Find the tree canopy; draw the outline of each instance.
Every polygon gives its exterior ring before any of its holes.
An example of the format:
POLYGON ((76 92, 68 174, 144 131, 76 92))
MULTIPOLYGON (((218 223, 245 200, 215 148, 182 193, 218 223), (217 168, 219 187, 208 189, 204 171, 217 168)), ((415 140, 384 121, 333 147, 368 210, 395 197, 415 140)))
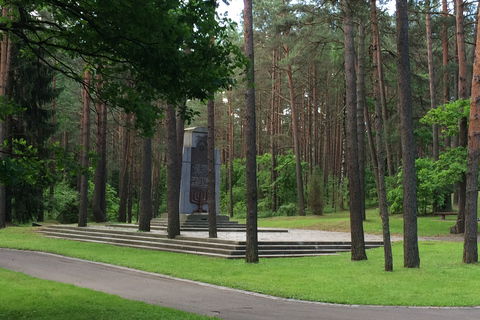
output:
POLYGON ((104 82, 101 98, 113 106, 121 106, 125 111, 136 113, 137 124, 147 135, 151 135, 155 120, 164 112, 151 102, 161 99, 174 104, 186 98, 206 100, 218 90, 232 84, 233 70, 245 62, 238 48, 228 40, 228 33, 231 27, 229 20, 218 20, 215 12, 216 1, 192 0, 188 1, 168 0, 116 0, 98 1, 90 0, 72 1, 42 0, 36 1, 22 0, 0 1, 0 6, 9 8, 9 16, 1 20, 0 29, 14 35, 26 43, 24 55, 37 55, 47 64, 59 71, 81 82, 81 74, 68 63, 68 59, 83 59, 90 68, 102 74, 104 82))

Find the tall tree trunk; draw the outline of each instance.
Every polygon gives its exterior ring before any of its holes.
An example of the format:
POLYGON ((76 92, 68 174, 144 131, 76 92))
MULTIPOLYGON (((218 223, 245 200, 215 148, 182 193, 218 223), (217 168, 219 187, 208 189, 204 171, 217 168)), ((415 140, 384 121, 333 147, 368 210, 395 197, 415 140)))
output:
MULTIPOLYGON (((53 211, 54 191, 56 180, 56 175, 55 164, 51 163, 49 168, 51 176, 55 178, 50 182, 49 191, 49 201, 48 212, 50 213, 54 212, 53 211)), ((56 127, 56 99, 55 97, 52 101, 52 117, 51 122, 52 126, 56 127)), ((55 76, 54 75, 52 83, 52 87, 53 91, 57 91, 57 77, 55 76)), ((55 143, 55 137, 53 134, 51 137, 51 144, 54 145, 55 143)), ((54 63, 56 63, 56 60, 54 60, 54 63)))
POLYGON ((256 127, 254 75, 254 62, 253 19, 252 0, 244 0, 244 52, 245 56, 250 62, 247 72, 247 86, 245 96, 246 132, 246 137, 245 141, 249 141, 246 145, 246 173, 247 195, 246 237, 246 263, 256 263, 259 261, 258 254, 257 205, 257 190, 256 167, 256 127))
POLYGON ((447 0, 442 0, 443 16, 442 40, 443 56, 442 54, 443 68, 443 103, 448 103, 450 99, 449 87, 448 72, 447 68, 448 62, 448 29, 447 25, 448 15, 448 9, 447 0))
POLYGON ((408 21, 407 0, 396 0, 397 28, 397 56, 398 78, 399 106, 401 129, 402 155, 403 163, 403 204, 404 226, 404 267, 411 268, 418 268, 420 265, 420 260, 418 246, 417 221, 417 203, 416 186, 415 163, 415 145, 413 133, 412 104, 410 77, 409 45, 408 34, 408 21))
POLYGON ((355 58, 353 20, 351 12, 350 3, 346 0, 342 0, 345 48, 345 75, 346 97, 346 156, 347 172, 349 181, 350 205, 351 245, 351 259, 355 261, 367 259, 365 248, 364 236, 362 218, 361 198, 359 173, 358 152, 357 118, 356 109, 357 104, 356 91, 355 58))
MULTIPOLYGON (((458 61, 459 72, 458 75, 458 93, 459 99, 465 100, 468 99, 467 82, 467 68, 465 44, 464 21, 464 0, 456 0, 456 18, 457 39, 458 61)), ((457 221, 455 228, 456 233, 464 233, 465 229, 465 221, 466 177, 464 173, 462 179, 459 183, 458 196, 458 212, 457 221)), ((459 121, 459 128, 458 139, 460 147, 467 147, 467 138, 468 134, 467 125, 467 119, 462 117, 459 121)))
MULTIPOLYGON (((9 71, 10 59, 9 55, 11 43, 7 32, 2 32, 1 50, 0 67, 0 82, 1 90, 0 94, 4 101, 7 101, 7 87, 9 80, 9 71)), ((0 183, 0 229, 6 227, 7 213, 7 199, 6 186, 0 183)), ((6 125, 5 121, 0 121, 0 146, 4 146, 4 142, 7 138, 6 129, 6 125)), ((0 147, 0 159, 4 160, 6 157, 5 151, 3 147, 0 147)), ((5 19, 8 15, 8 7, 4 6, 2 9, 2 15, 5 19)))
MULTIPOLYGON (((476 47, 476 56, 473 73, 472 92, 470 107, 470 111, 468 135, 468 150, 467 163, 466 186, 465 230, 464 235, 463 263, 474 263, 478 262, 478 224, 477 220, 478 188, 479 165, 480 147, 480 46, 476 47)), ((480 32, 477 31, 477 43, 480 43, 480 32)), ((480 14, 477 15, 480 19, 480 14)))
POLYGON ((234 150, 234 122, 233 124, 234 117, 234 113, 232 108, 232 104, 231 87, 229 89, 229 97, 228 101, 229 107, 229 160, 229 201, 229 211, 230 217, 233 217, 233 172, 234 150))
POLYGON ((118 217, 118 222, 127 222, 127 213, 128 193, 129 185, 134 182, 131 180, 129 184, 129 175, 128 171, 129 163, 129 154, 131 146, 130 139, 130 130, 128 129, 130 124, 130 114, 126 114, 125 121, 125 127, 123 128, 122 141, 122 152, 120 174, 119 190, 120 192, 119 198, 120 198, 118 217))
POLYGON ((207 102, 208 124, 208 135, 207 133, 208 141, 207 145, 208 149, 207 157, 208 173, 208 216, 209 234, 209 238, 217 238, 216 206, 215 190, 216 188, 215 160, 215 128, 214 124, 215 112, 215 108, 214 101, 210 100, 207 102))
POLYGON ((277 59, 276 55, 276 51, 274 48, 273 52, 272 65, 272 93, 271 102, 270 125, 270 146, 271 160, 270 183, 272 187, 271 190, 271 209, 273 213, 277 211, 277 190, 275 182, 277 178, 276 165, 276 127, 275 118, 276 120, 276 67, 276 63, 277 59))
MULTIPOLYGON (((375 124, 377 148, 376 157, 372 160, 378 162, 375 164, 377 172, 376 176, 377 188, 377 192, 379 204, 380 215, 382 219, 382 229, 384 245, 384 265, 385 271, 393 271, 393 259, 390 234, 387 197, 385 178, 383 146, 382 131, 382 114, 380 104, 380 96, 378 56, 379 55, 376 38, 374 37, 373 51, 374 71, 374 93, 375 115, 375 124)), ((372 9, 373 23, 377 24, 376 15, 376 1, 372 0, 371 5, 372 9)))
POLYGON ((386 139, 385 144, 386 155, 388 172, 389 176, 393 176, 395 173, 395 169, 393 157, 393 152, 391 143, 389 138, 391 134, 391 129, 388 120, 388 115, 387 102, 385 88, 383 66, 383 59, 381 49, 381 44, 379 31, 377 18, 376 14, 372 17, 376 20, 372 22, 373 26, 373 37, 375 38, 377 49, 377 59, 379 84, 380 96, 381 101, 383 122, 384 126, 386 139))
POLYGON ((321 143, 318 136, 321 136, 321 126, 319 122, 319 104, 317 80, 317 66, 315 62, 313 68, 312 74, 313 72, 313 80, 312 78, 313 86, 313 147, 314 151, 313 158, 313 162, 315 167, 320 167, 322 171, 323 169, 320 164, 320 157, 319 157, 321 149, 321 143))
POLYGON ((362 213, 362 220, 366 220, 365 199, 365 126, 364 115, 365 93, 365 67, 364 69, 365 55, 364 45, 365 41, 365 25, 363 20, 359 21, 358 42, 358 54, 357 52, 358 60, 357 89, 357 103, 356 107, 357 117, 357 131, 358 155, 360 199, 361 203, 360 206, 362 213))
MULTIPOLYGON (((443 21, 442 34, 442 47, 443 51, 442 55, 443 71, 443 103, 445 104, 450 101, 450 84, 448 70, 448 55, 449 51, 448 42, 448 29, 447 25, 448 17, 448 9, 447 0, 442 0, 443 21)), ((452 203, 451 194, 447 194, 445 197, 444 204, 445 208, 452 208, 452 203)), ((446 149, 451 147, 451 137, 446 135, 444 143, 446 149)))
POLYGON ((167 105, 165 112, 167 148, 167 207, 168 223, 167 230, 168 238, 172 239, 176 236, 180 234, 179 205, 178 195, 179 181, 178 168, 177 135, 176 126, 175 109, 173 105, 167 105))
MULTIPOLYGON (((291 64, 287 64, 287 74, 289 86, 290 104, 292 123, 293 138, 295 159, 296 167, 296 172, 297 192, 298 198, 299 216, 306 216, 305 210, 305 206, 303 186, 303 178, 301 161, 301 148, 299 140, 299 132, 298 117, 294 99, 294 92, 293 83, 292 68, 291 64)), ((288 46, 285 46, 287 57, 288 58, 289 51, 288 46)))
POLYGON ((91 83, 91 74, 87 67, 84 73, 83 105, 82 110, 82 124, 81 143, 82 149, 80 155, 80 163, 82 171, 83 171, 80 176, 79 210, 78 225, 80 227, 87 227, 88 188, 88 176, 87 169, 89 166, 88 154, 90 149, 90 109, 91 101, 89 91, 91 83))
POLYGON ((152 174, 152 137, 143 138, 142 166, 141 180, 140 208, 139 231, 150 231, 150 221, 152 217, 152 200, 151 196, 152 174))
MULTIPOLYGON (((429 72, 429 78, 430 100, 430 108, 435 110, 436 106, 436 100, 435 77, 433 55, 432 34, 431 17, 430 10, 431 12, 430 0, 425 1, 426 12, 427 10, 426 19, 427 45, 428 66, 429 72)), ((439 157, 439 144, 438 125, 434 124, 432 129, 433 131, 433 156, 435 161, 438 161, 439 157)))
POLYGON ((126 155, 129 160, 129 177, 127 181, 131 181, 128 184, 128 188, 127 197, 128 201, 127 208, 127 222, 132 224, 132 219, 133 213, 132 215, 133 205, 133 191, 135 184, 135 157, 134 158, 135 150, 135 130, 129 130, 129 136, 130 134, 129 143, 129 148, 130 152, 126 155))
MULTIPOLYGON (((96 153, 99 158, 97 161, 97 166, 95 170, 94 181, 94 190, 92 202, 92 206, 95 222, 103 222, 107 221, 106 212, 106 195, 107 173, 107 107, 99 98, 97 94, 97 99, 100 100, 96 102, 97 127, 96 138, 96 153)), ((97 76, 97 93, 101 92, 102 86, 102 77, 99 73, 97 76)))

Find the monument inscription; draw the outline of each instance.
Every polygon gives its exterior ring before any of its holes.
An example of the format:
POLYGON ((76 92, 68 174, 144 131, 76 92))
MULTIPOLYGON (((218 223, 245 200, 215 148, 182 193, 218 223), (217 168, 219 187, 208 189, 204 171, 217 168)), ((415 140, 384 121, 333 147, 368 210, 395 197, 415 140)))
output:
MULTIPOLYGON (((204 213, 208 212, 208 201, 207 197, 208 191, 208 176, 207 153, 207 128, 201 127, 185 128, 183 153, 182 158, 182 173, 180 193, 180 208, 179 210, 181 214, 204 213)), ((215 193, 216 205, 213 209, 219 215, 220 175, 220 154, 218 150, 215 150, 215 193)))
POLYGON ((194 204, 198 205, 198 209, 193 211, 201 213, 206 211, 203 209, 203 205, 207 203, 208 199, 208 176, 207 153, 207 146, 206 137, 201 137, 197 143, 196 147, 191 149, 191 154, 190 197, 190 202, 194 204))

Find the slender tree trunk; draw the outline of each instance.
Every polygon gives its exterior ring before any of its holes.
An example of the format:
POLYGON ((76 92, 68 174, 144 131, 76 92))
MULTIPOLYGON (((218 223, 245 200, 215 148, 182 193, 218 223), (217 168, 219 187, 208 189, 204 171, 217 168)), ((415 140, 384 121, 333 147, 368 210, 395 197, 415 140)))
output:
POLYGON ((208 169, 208 216, 209 234, 209 238, 217 238, 216 206, 216 200, 215 193, 216 185, 215 162, 215 128, 214 124, 215 112, 215 108, 214 101, 209 100, 207 104, 208 122, 208 141, 207 145, 208 149, 207 159, 208 169))
MULTIPOLYGON (((463 263, 474 263, 478 262, 478 224, 477 220, 478 188, 479 165, 480 147, 480 46, 476 47, 476 56, 473 73, 472 90, 470 109, 468 136, 467 174, 466 175, 466 197, 465 220, 463 263)), ((480 32, 477 31, 477 42, 480 42, 480 32)), ((477 16, 480 18, 480 14, 477 16)))
POLYGON ((247 85, 245 97, 246 131, 246 137, 245 141, 248 141, 246 148, 246 173, 247 195, 246 237, 246 263, 255 263, 259 262, 258 253, 257 207, 257 191, 256 168, 256 135, 255 131, 256 129, 254 71, 253 15, 252 4, 252 0, 244 0, 244 51, 245 57, 251 62, 247 71, 247 85))
POLYGON ((449 88, 448 71, 447 67, 448 65, 448 26, 447 28, 448 11, 447 0, 442 0, 443 16, 442 42, 443 53, 442 57, 443 65, 443 102, 445 103, 449 102, 450 98, 449 88))
MULTIPOLYGON (((98 158, 94 178, 94 190, 92 202, 92 206, 95 222, 103 222, 107 221, 106 212, 106 195, 107 173, 107 109, 106 104, 99 100, 96 104, 97 125, 96 140, 96 151, 98 158)), ((97 92, 100 92, 102 88, 102 77, 99 73, 97 76, 98 85, 97 83, 97 92)))
POLYGON ((387 103, 384 80, 383 63, 383 59, 381 51, 381 44, 377 18, 376 14, 372 17, 376 20, 372 22, 373 26, 373 37, 375 37, 376 44, 377 48, 377 59, 379 83, 380 97, 381 101, 383 122, 384 126, 386 139, 385 144, 387 163, 388 172, 389 176, 393 176, 395 173, 395 169, 393 157, 393 152, 391 143, 389 138, 391 134, 391 129, 388 120, 388 114, 387 103))
POLYGON ((152 172, 152 138, 150 137, 148 138, 143 138, 142 166, 141 181, 142 179, 141 185, 142 185, 141 189, 140 208, 139 231, 150 231, 150 221, 152 217, 152 200, 151 196, 152 172))
MULTIPOLYGON (((0 94, 3 99, 7 100, 7 88, 9 80, 10 67, 10 61, 11 43, 8 33, 2 32, 1 50, 0 67, 0 82, 1 90, 0 94)), ((6 227, 7 213, 7 196, 6 187, 4 184, 0 184, 0 229, 4 228, 6 227)), ((7 138, 6 129, 6 125, 5 121, 0 121, 0 146, 3 146, 4 142, 7 138)), ((2 9, 2 16, 7 19, 8 13, 8 7, 4 6, 2 9)), ((5 151, 3 147, 0 147, 0 159, 4 160, 6 157, 5 151)))
POLYGON ((129 130, 129 134, 130 136, 129 141, 129 145, 128 149, 130 150, 129 154, 125 155, 129 158, 129 175, 128 182, 129 180, 128 187, 127 197, 128 201, 127 208, 127 222, 132 224, 132 220, 133 212, 132 214, 133 206, 133 191, 135 184, 135 157, 134 158, 135 150, 135 130, 129 130))
POLYGON ((276 55, 276 51, 274 48, 273 52, 272 75, 272 90, 271 105, 270 128, 270 144, 271 162, 270 183, 272 186, 271 191, 271 208, 272 212, 277 212, 277 195, 275 182, 277 178, 276 165, 276 143, 275 139, 276 125, 275 121, 276 117, 276 68, 276 62, 277 58, 276 55))
MULTIPOLYGON (((465 44, 464 21, 464 0, 456 0, 456 18, 457 39, 458 61, 459 72, 458 75, 458 93, 459 99, 465 100, 468 99, 467 82, 467 72, 466 53, 465 44)), ((459 187, 458 192, 458 211, 457 222, 455 228, 456 233, 464 233, 465 227, 465 219, 466 179, 466 175, 464 174, 461 182, 458 183, 459 187)), ((458 139, 460 147, 467 147, 467 138, 468 134, 467 125, 467 119, 462 117, 459 121, 459 128, 458 139)))
MULTIPOLYGON (((293 138, 295 158, 296 168, 296 172, 297 192, 298 198, 299 216, 306 216, 305 210, 305 206, 303 186, 303 178, 301 161, 301 148, 299 140, 299 134, 298 117, 294 99, 294 92, 293 83, 292 68, 291 64, 287 64, 287 74, 289 86, 290 99, 290 103, 292 123, 293 138)), ((289 52, 288 46, 284 46, 286 47, 287 57, 289 52)))
POLYGON ((88 153, 90 149, 90 108, 91 102, 89 92, 89 88, 91 84, 91 73, 87 68, 84 73, 84 80, 85 86, 83 90, 83 97, 82 120, 83 125, 82 128, 81 140, 82 149, 80 155, 80 163, 84 172, 80 175, 80 183, 79 206, 79 212, 78 227, 87 227, 87 217, 88 195, 88 173, 86 172, 89 165, 88 153))
POLYGON ((361 197, 359 175, 358 150, 357 120, 356 107, 357 103, 356 92, 355 58, 353 20, 351 12, 350 5, 346 0, 342 0, 345 48, 345 75, 346 97, 346 157, 347 171, 349 182, 350 204, 351 246, 351 259, 355 261, 367 259, 365 247, 362 219, 361 197))
MULTIPOLYGON (((130 139, 130 133, 128 128, 130 124, 130 115, 126 114, 125 124, 125 128, 123 129, 122 142, 122 157, 120 175, 120 188, 119 186, 120 194, 120 198, 118 218, 118 222, 127 222, 127 206, 128 200, 129 178, 128 168, 129 166, 129 162, 128 160, 131 146, 130 139)), ((134 182, 131 180, 130 184, 134 182)))
MULTIPOLYGON (((184 100, 184 101, 178 108, 176 118, 176 129, 177 133, 176 137, 177 143, 178 167, 177 171, 178 177, 179 180, 181 178, 183 162, 183 152, 184 136, 185 126, 184 128, 183 112, 186 107, 186 100, 184 100)), ((176 194, 178 195, 178 200, 179 202, 180 190, 180 183, 178 183, 178 190, 176 194)))
POLYGON ((319 100, 318 96, 317 75, 317 66, 314 62, 313 71, 313 77, 312 81, 313 83, 313 150, 314 148, 313 162, 315 167, 319 167, 323 170, 321 167, 319 157, 321 149, 321 143, 319 137, 321 134, 321 125, 319 125, 319 100))
POLYGON ((232 108, 232 104, 231 87, 229 89, 229 98, 228 102, 229 106, 229 138, 229 182, 229 211, 230 217, 233 217, 233 172, 234 150, 234 113, 232 108))
POLYGON ((175 109, 173 105, 167 105, 165 112, 167 148, 167 203, 168 225, 167 229, 168 237, 172 239, 176 236, 180 234, 179 205, 178 194, 179 183, 178 168, 177 135, 176 126, 175 109))
MULTIPOLYGON (((49 192, 49 200, 50 204, 48 208, 48 212, 52 214, 53 208, 52 204, 53 204, 54 199, 54 191, 56 180, 56 175, 55 164, 51 163, 49 168, 51 176, 53 177, 53 179, 50 183, 49 192)), ((56 127, 56 99, 55 97, 52 101, 52 117, 51 122, 52 126, 56 127)), ((53 91, 57 91, 57 77, 55 76, 54 75, 52 83, 52 87, 53 91)), ((54 145, 55 143, 55 139, 54 135, 52 135, 50 141, 51 139, 51 144, 54 145)), ((54 63, 56 63, 56 60, 54 60, 54 63)))
MULTIPOLYGON (((436 109, 436 100, 435 77, 433 55, 432 34, 431 17, 430 10, 431 12, 430 0, 426 0, 425 2, 426 12, 427 10, 426 19, 427 45, 429 77, 430 101, 430 105, 431 109, 436 109)), ((438 161, 439 157, 439 146, 438 125, 434 124, 432 129, 433 131, 433 156, 435 161, 438 161)))
POLYGON ((364 116, 365 94, 365 68, 364 64, 365 60, 365 52, 364 48, 365 40, 365 25, 363 20, 359 21, 358 42, 358 63, 357 86, 357 103, 356 107, 357 117, 357 130, 358 156, 360 191, 360 200, 361 202, 360 207, 362 211, 362 220, 366 220, 365 201, 365 125, 364 116))
POLYGON ((418 246, 417 221, 417 203, 416 186, 415 163, 415 145, 413 133, 412 102, 410 79, 409 43, 408 36, 408 23, 407 0, 396 0, 397 29, 397 54, 399 105, 400 116, 403 168, 403 204, 404 226, 404 267, 411 268, 418 268, 420 265, 420 260, 418 246))
MULTIPOLYGON (((450 101, 450 90, 448 68, 448 55, 449 51, 448 42, 448 29, 447 25, 448 15, 448 11, 447 0, 442 0, 443 19, 442 38, 442 46, 443 52, 442 56, 443 70, 443 103, 445 104, 450 101)), ((444 206, 451 209, 452 205, 451 194, 446 194, 444 202, 444 206)), ((447 136, 444 142, 445 150, 451 146, 451 137, 447 136)))
MULTIPOLYGON (((380 99, 378 55, 379 55, 376 38, 374 38, 373 52, 374 68, 374 93, 375 115, 375 124, 377 148, 376 157, 373 161, 378 161, 375 165, 377 169, 376 179, 377 185, 377 192, 379 204, 380 215, 382 219, 382 225, 384 248, 385 271, 393 271, 393 259, 390 234, 387 197, 385 178, 383 147, 382 130, 382 116, 379 98, 380 99)), ((377 23, 376 16, 376 0, 371 0, 372 8, 373 23, 377 23)))

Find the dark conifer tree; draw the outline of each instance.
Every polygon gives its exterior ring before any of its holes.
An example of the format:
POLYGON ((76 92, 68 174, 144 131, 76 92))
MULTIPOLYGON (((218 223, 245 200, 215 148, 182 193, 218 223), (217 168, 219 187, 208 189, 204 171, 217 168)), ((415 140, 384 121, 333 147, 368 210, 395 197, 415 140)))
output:
MULTIPOLYGON (((14 114, 11 119, 11 128, 9 141, 22 139, 26 141, 25 147, 30 146, 38 150, 38 157, 42 160, 47 160, 50 156, 47 146, 50 137, 55 131, 55 127, 51 122, 53 111, 48 108, 52 100, 58 96, 59 91, 52 86, 54 74, 52 70, 43 63, 36 57, 20 56, 21 44, 16 44, 12 58, 12 67, 11 88, 12 98, 15 104, 23 109, 20 113, 14 114)), ((12 200, 12 210, 15 220, 22 223, 32 220, 43 221, 43 189, 50 183, 45 179, 39 178, 34 185, 24 181, 12 185, 8 190, 12 200)), ((49 168, 45 167, 38 175, 42 177, 49 168)))

